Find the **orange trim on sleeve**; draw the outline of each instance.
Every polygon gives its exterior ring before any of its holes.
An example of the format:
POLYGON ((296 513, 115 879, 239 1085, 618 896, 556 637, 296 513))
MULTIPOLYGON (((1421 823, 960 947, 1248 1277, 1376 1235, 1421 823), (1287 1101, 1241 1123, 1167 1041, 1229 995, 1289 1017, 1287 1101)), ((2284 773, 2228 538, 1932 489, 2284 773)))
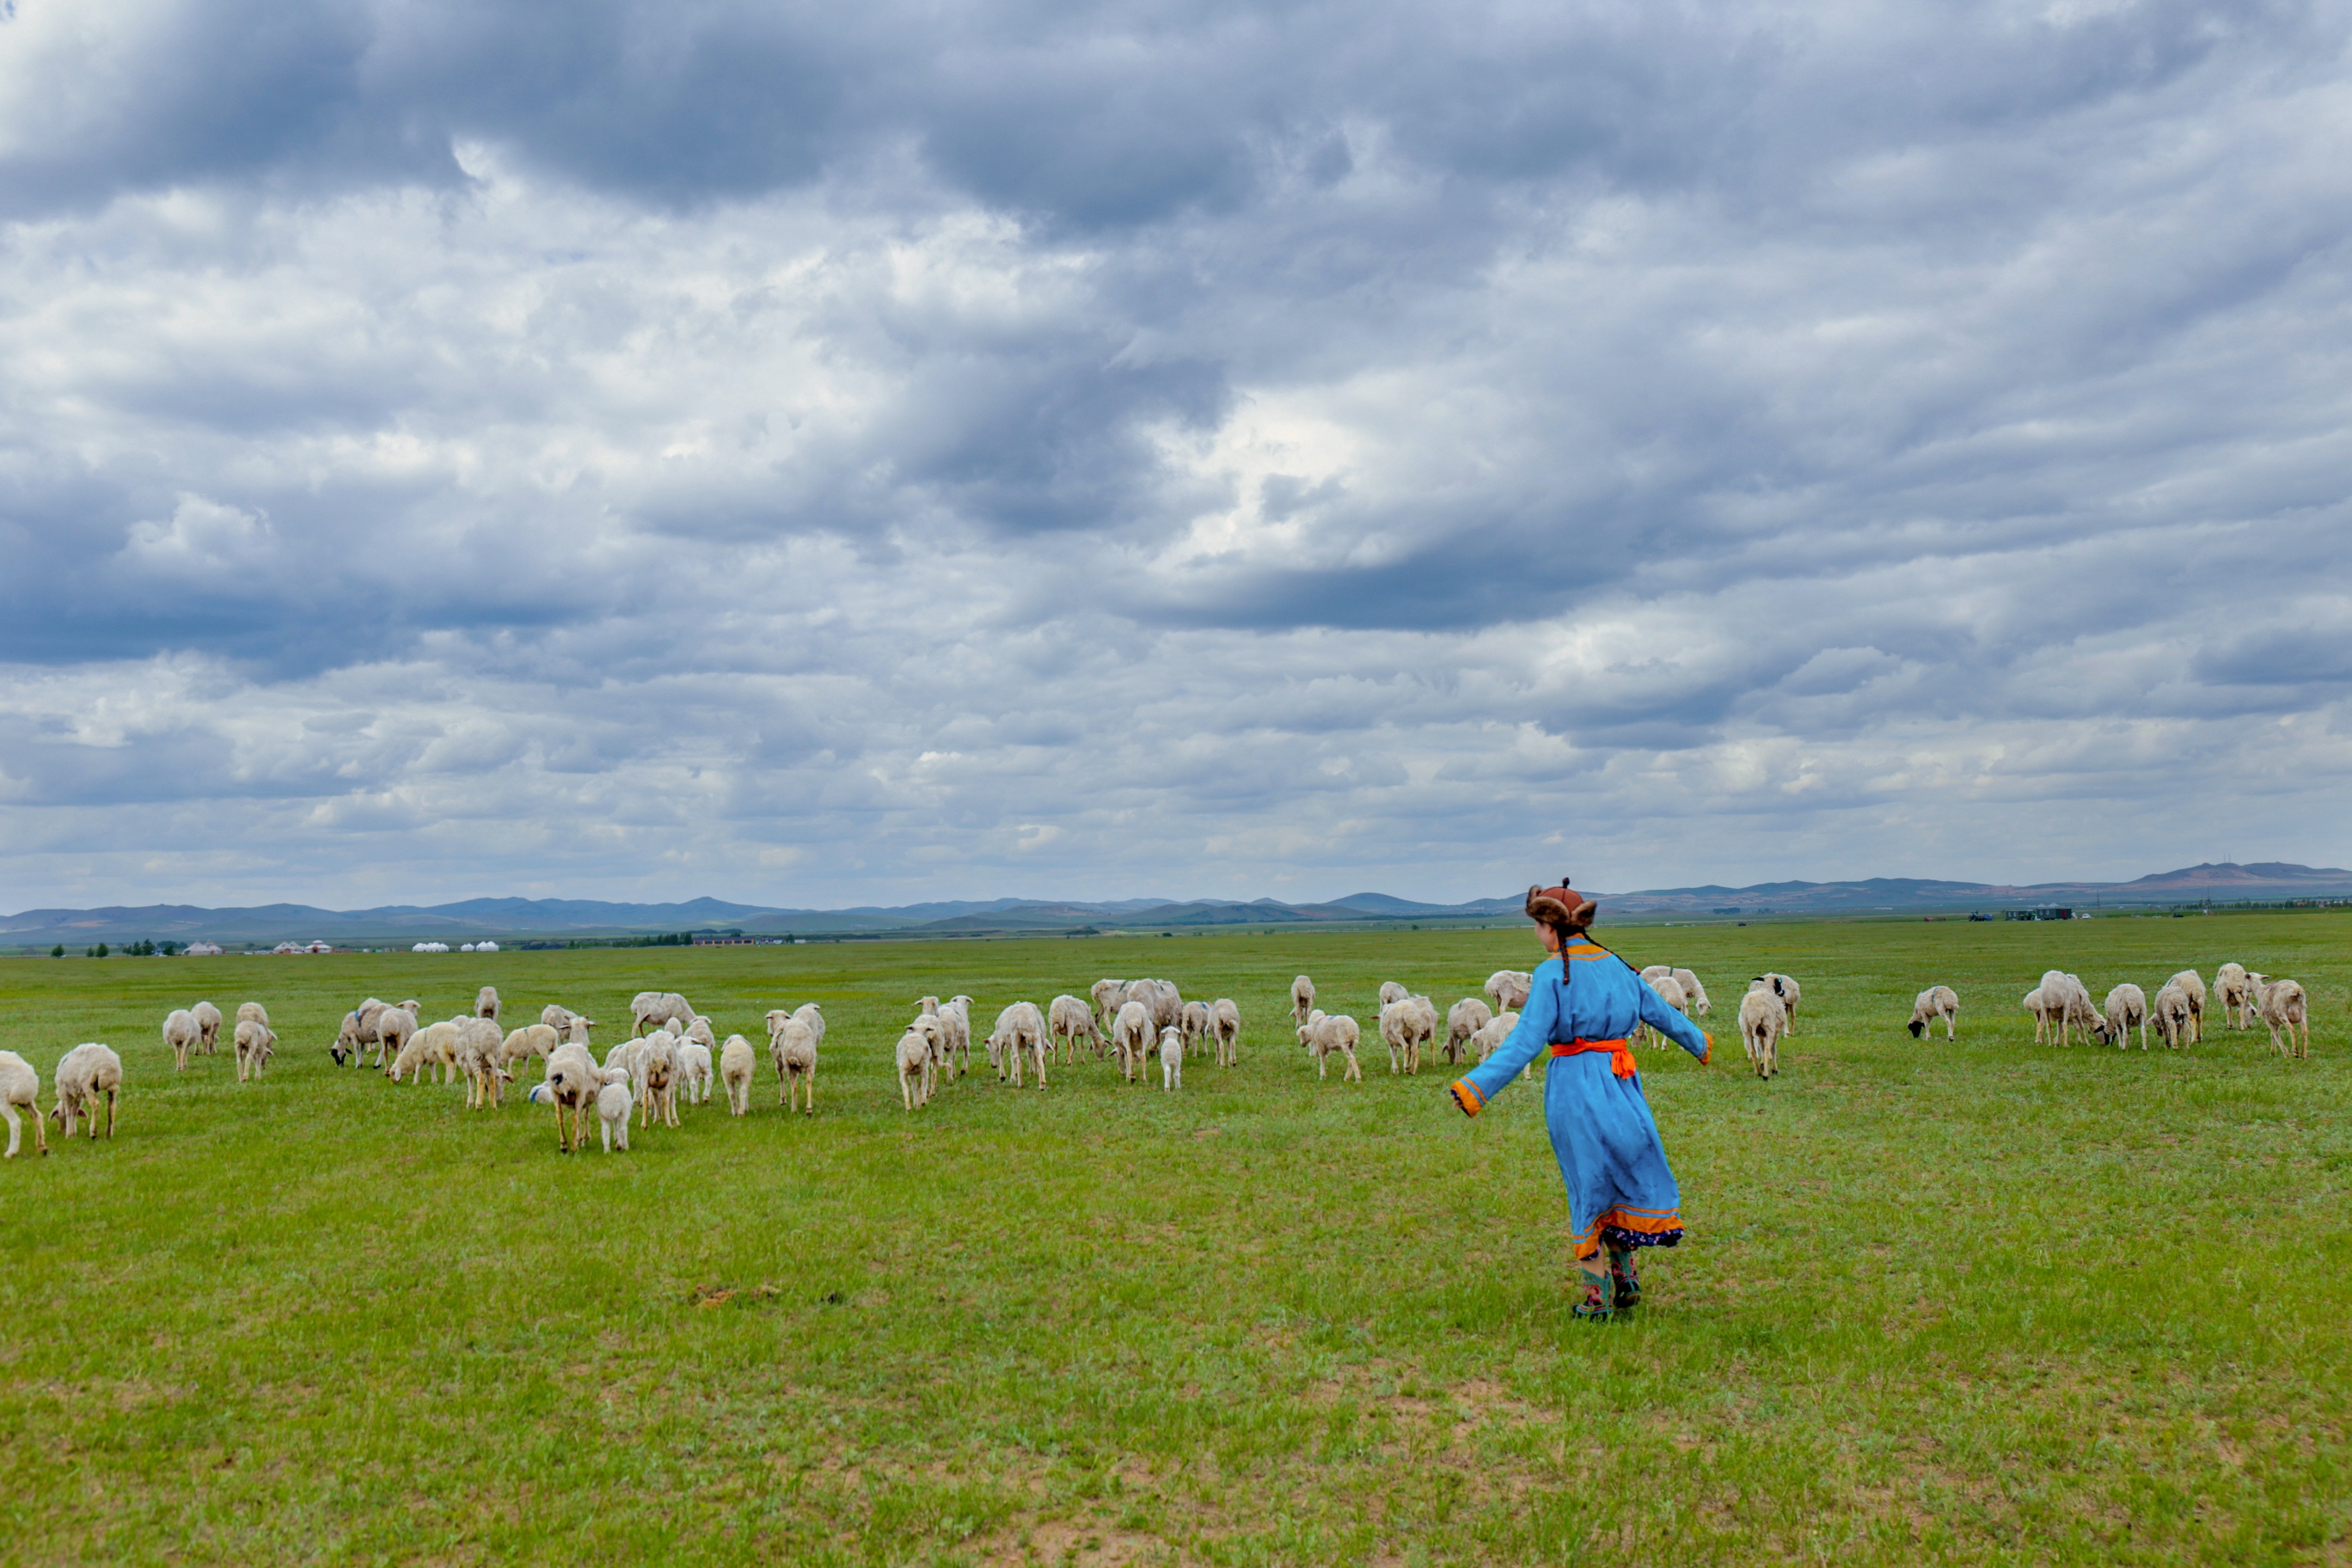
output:
POLYGON ((1474 1117, 1482 1110, 1485 1103, 1484 1098, 1465 1078, 1454 1081, 1449 1088, 1449 1091, 1457 1105, 1466 1116, 1474 1117))

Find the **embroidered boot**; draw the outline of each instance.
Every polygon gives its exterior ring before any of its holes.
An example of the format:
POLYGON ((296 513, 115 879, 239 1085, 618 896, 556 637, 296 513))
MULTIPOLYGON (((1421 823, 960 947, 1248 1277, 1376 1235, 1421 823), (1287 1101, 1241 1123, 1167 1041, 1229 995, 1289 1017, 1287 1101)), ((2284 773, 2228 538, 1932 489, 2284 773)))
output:
POLYGON ((1578 1259, 1578 1281, 1583 1286, 1583 1300, 1572 1309, 1575 1317, 1593 1321, 1608 1321, 1613 1316, 1619 1303, 1615 1289, 1615 1279, 1609 1268, 1605 1253, 1597 1253, 1592 1259, 1578 1259))
POLYGON ((1614 1302, 1617 1310, 1628 1310, 1638 1305, 1643 1295, 1636 1264, 1637 1249, 1612 1243, 1606 1248, 1610 1271, 1614 1288, 1614 1302))

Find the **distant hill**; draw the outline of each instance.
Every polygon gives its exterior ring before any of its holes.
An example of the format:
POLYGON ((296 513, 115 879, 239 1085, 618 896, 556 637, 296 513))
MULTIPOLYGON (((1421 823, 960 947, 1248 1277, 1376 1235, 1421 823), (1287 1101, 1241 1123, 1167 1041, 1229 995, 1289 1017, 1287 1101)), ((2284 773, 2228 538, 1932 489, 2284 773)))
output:
MULTIPOLYGON (((386 906, 342 912, 293 903, 216 910, 183 905, 33 910, 0 918, 0 944, 32 950, 145 940, 272 945, 281 941, 322 939, 340 945, 404 943, 425 940, 562 940, 737 929, 748 934, 969 936, 1101 931, 1483 922, 1520 914, 1521 895, 1441 905, 1366 891, 1320 903, 1139 899, 1097 902, 996 899, 824 910, 745 905, 706 898, 669 904, 487 897, 436 906, 386 906)), ((1780 881, 1734 887, 1716 884, 1595 895, 1607 913, 1755 914, 1906 912, 2061 903, 2125 905, 2352 896, 2352 870, 2267 862, 2201 864, 2121 883, 2059 882, 2019 886, 1908 879, 1872 879, 1838 882, 1780 881)))

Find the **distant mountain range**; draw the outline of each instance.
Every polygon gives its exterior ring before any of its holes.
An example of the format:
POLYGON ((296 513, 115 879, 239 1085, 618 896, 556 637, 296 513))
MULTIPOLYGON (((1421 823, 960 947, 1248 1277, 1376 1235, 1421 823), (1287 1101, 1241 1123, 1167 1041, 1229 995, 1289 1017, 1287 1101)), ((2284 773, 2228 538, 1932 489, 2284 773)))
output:
MULTIPOLYGON (((1368 892, 1319 903, 1139 899, 1095 903, 1005 899, 822 910, 744 905, 710 899, 650 904, 572 900, 479 899, 428 907, 397 905, 340 912, 295 903, 216 910, 182 905, 33 910, 0 919, 0 942, 21 950, 145 940, 272 945, 280 941, 322 939, 339 945, 479 939, 564 940, 683 931, 739 931, 746 934, 961 936, 1245 927, 1481 923, 1520 915, 1521 895, 1444 905, 1368 892)), ((2116 883, 2063 882, 2016 886, 1904 879, 1692 887, 1594 895, 1608 913, 1707 916, 1894 912, 2063 904, 2148 905, 2352 896, 2352 870, 2279 863, 2206 864, 2116 883)))

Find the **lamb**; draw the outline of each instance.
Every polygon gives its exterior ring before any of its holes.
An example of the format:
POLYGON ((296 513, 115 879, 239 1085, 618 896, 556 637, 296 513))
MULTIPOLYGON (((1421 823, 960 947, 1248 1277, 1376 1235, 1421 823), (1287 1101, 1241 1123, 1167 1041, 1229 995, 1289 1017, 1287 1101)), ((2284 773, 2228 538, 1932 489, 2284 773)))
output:
POLYGON ((1118 1006, 1123 1004, 1129 981, 1106 978, 1094 983, 1089 991, 1099 1032, 1107 1034, 1114 1022, 1118 1006))
POLYGON ((249 1075, 257 1079, 274 1050, 276 1037, 267 1025, 250 1020, 239 1021, 235 1030, 233 1041, 239 1083, 247 1081, 249 1075))
POLYGON ((543 1059, 562 1041, 562 1033, 553 1026, 542 1022, 521 1026, 509 1033, 500 1044, 497 1058, 498 1065, 511 1071, 514 1066, 527 1058, 535 1057, 543 1059))
POLYGON ((97 1139, 96 1100, 102 1092, 107 1101, 106 1136, 110 1140, 114 1131, 118 1099, 123 1076, 120 1056, 104 1043, 89 1042, 76 1046, 61 1058, 51 1078, 56 1099, 50 1116, 59 1124, 64 1137, 74 1137, 77 1117, 88 1120, 89 1139, 97 1139))
POLYGON ((406 1077, 421 1082, 430 1069, 436 1066, 446 1068, 450 1076, 454 1076, 456 1025, 449 1022, 438 1022, 417 1028, 407 1036, 386 1074, 395 1084, 406 1077))
POLYGON ((1045 1089, 1046 1034, 1044 1018, 1033 1003, 1015 1002, 1002 1011, 988 1042, 992 1058, 997 1061, 1001 1082, 1009 1065, 1012 1085, 1021 1088, 1024 1052, 1034 1062, 1038 1089, 1045 1089))
POLYGON ((1115 1017, 1111 1036, 1111 1048, 1118 1057, 1128 1082, 1133 1082, 1136 1070, 1156 1036, 1149 1009, 1142 1002, 1130 1000, 1123 1003, 1115 1017))
MULTIPOLYGON (((1658 975, 1648 982, 1650 987, 1666 1005, 1678 1012, 1686 1013, 1690 1004, 1679 982, 1675 979, 1670 969, 1662 969, 1658 975)), ((1636 1032, 1652 1044, 1663 1047, 1670 1044, 1662 1034, 1646 1024, 1640 1024, 1636 1032)))
POLYGON ((1690 1016, 1704 1017, 1711 1011, 1711 1001, 1696 973, 1685 968, 1676 968, 1671 972, 1684 990, 1690 1005, 1690 1016))
POLYGON ((1790 976, 1772 972, 1769 972, 1751 980, 1750 991, 1761 986, 1769 987, 1782 1004, 1784 1014, 1784 1033, 1792 1037, 1795 1032, 1795 1019, 1801 999, 1801 992, 1797 982, 1790 976))
POLYGON ((2258 1015, 2269 1030, 2273 1048, 2284 1056, 2300 1059, 2309 1058, 2308 1004, 2305 988, 2293 979, 2273 980, 2249 974, 2249 984, 2256 989, 2255 1005, 2258 1015))
POLYGON ((713 1080, 713 1059, 711 1048, 698 1041, 688 1040, 681 1043, 677 1050, 679 1080, 688 1104, 707 1104, 711 1091, 713 1080))
POLYGON ((2193 1014, 2187 994, 2177 982, 2168 980, 2159 990, 2150 1004, 2151 1018, 2169 1048, 2180 1048, 2194 1022, 2193 1014))
POLYGON ((376 1023, 378 1066, 383 1067, 385 1055, 390 1054, 395 1061, 407 1047, 418 1029, 417 1015, 413 1011, 404 1007, 386 1009, 378 1015, 376 1023))
POLYGON ((1212 1035, 1215 1047, 1218 1064, 1221 1068, 1238 1065, 1241 1023, 1236 1002, 1229 998, 1220 998, 1212 1005, 1212 1035))
POLYGON ((604 1080, 596 1094, 595 1106, 601 1124, 604 1151, 609 1155, 616 1146, 622 1152, 629 1149, 630 1117, 633 1105, 632 1080, 627 1073, 606 1069, 600 1075, 604 1080))
POLYGON ((1161 1030, 1158 1040, 1158 1051, 1162 1071, 1164 1091, 1171 1092, 1181 1088, 1186 1033, 1181 1026, 1171 1026, 1161 1030))
POLYGON ((189 1051, 200 1043, 202 1031, 193 1013, 186 1009, 174 1009, 168 1014, 163 1025, 163 1036, 164 1042, 173 1054, 176 1070, 185 1071, 189 1051))
MULTIPOLYGON (((698 1015, 686 1022, 682 1027, 673 1027, 670 1031, 681 1044, 689 1042, 702 1046, 707 1049, 715 1049, 719 1044, 715 1032, 715 1026, 708 1016, 698 1015)), ((823 1024, 820 1016, 814 1027, 821 1037, 823 1024)))
POLYGON ((207 1000, 198 1002, 191 1011, 199 1027, 201 1043, 206 1055, 215 1054, 217 1037, 224 1022, 222 1014, 216 1006, 207 1000))
POLYGON ((1099 1059, 1103 1051, 1103 1043, 1092 1006, 1076 996, 1065 994, 1055 997, 1049 1006, 1047 1016, 1050 1036, 1063 1053, 1062 1060, 1076 1062, 1080 1039, 1090 1040, 1099 1059))
POLYGON ((1513 1012, 1506 1012, 1496 1016, 1471 1037, 1467 1046, 1475 1050, 1477 1062, 1483 1063, 1507 1039, 1511 1032, 1517 1028, 1520 1016, 1513 1012))
POLYGON ((1356 1019, 1347 1015, 1328 1016, 1316 1010, 1297 1031, 1299 1038, 1318 1067, 1318 1080, 1328 1076, 1328 1057, 1336 1053, 1347 1058, 1342 1081, 1362 1081, 1362 1073, 1355 1051, 1360 1039, 1360 1026, 1356 1019))
POLYGON ((1295 1025, 1303 1026, 1313 1007, 1316 993, 1311 978, 1303 973, 1295 977, 1291 984, 1290 996, 1295 1025))
POLYGON ((2211 999, 2223 1012, 2231 1029, 2250 1027, 2253 1020, 2255 1001, 2248 973, 2240 963, 2224 963, 2217 971, 2211 989, 2211 999))
POLYGON ((910 1112, 919 1104, 927 1104, 929 1097, 930 1046, 929 1037, 919 1030, 908 1028, 896 1047, 896 1059, 905 1109, 910 1112))
POLYGON ((2024 994, 2021 1005, 2036 1018, 2036 1044, 2043 1043, 2050 1010, 2039 986, 2024 994))
POLYGON ((2105 1000, 2104 1012, 2109 1036, 2120 1049, 2128 1047, 2131 1030, 2137 1026, 2141 1047, 2144 1052, 2147 1049, 2147 1027, 2149 1011, 2145 994, 2137 984, 2124 983, 2112 988, 2105 1000))
POLYGON ((800 1085, 806 1083, 806 1114, 814 1113, 814 1084, 817 1060, 818 1038, 808 1020, 796 1014, 786 1017, 781 1029, 772 1038, 772 1052, 780 1083, 780 1105, 789 1111, 801 1109, 800 1085))
POLYGON ((544 1100, 555 1109, 561 1149, 568 1154, 583 1146, 587 1118, 607 1079, 584 1044, 569 1040, 550 1055, 542 1089, 544 1100))
POLYGON ((677 1068, 677 1037, 664 1030, 647 1037, 629 1068, 633 1094, 640 1110, 640 1126, 650 1125, 653 1117, 659 1116, 666 1127, 678 1127, 675 1089, 677 1068))
POLYGON ((1213 1025, 1213 1016, 1208 1004, 1197 1000, 1185 1003, 1181 1010, 1179 1023, 1187 1050, 1196 1050, 1199 1043, 1208 1036, 1213 1025))
POLYGON ((697 1016, 694 1009, 679 993, 640 992, 632 999, 631 1009, 633 1021, 632 1035, 640 1037, 646 1033, 649 1025, 658 1026, 673 1016, 690 1019, 697 1016))
POLYGON ((498 1023, 501 1014, 501 1001, 494 986, 485 985, 478 990, 475 1004, 473 1016, 498 1023))
POLYGON ((737 1034, 730 1036, 721 1051, 719 1063, 719 1075, 724 1086, 730 1110, 733 1115, 740 1117, 748 1113, 749 1095, 756 1064, 756 1055, 743 1036, 737 1034))
POLYGON ((944 1071, 951 1069, 953 1059, 945 1026, 937 1014, 918 1015, 908 1026, 909 1032, 919 1034, 925 1040, 928 1053, 926 1066, 926 1096, 935 1091, 944 1071))
POLYGON ((1760 1078, 1769 1079, 1778 1073, 1777 1041, 1786 1030, 1786 1009, 1780 996, 1760 984, 1743 995, 1738 1013, 1738 1024, 1744 1049, 1760 1078))
POLYGON ((13 1051, 0 1050, 0 1116, 5 1116, 8 1131, 8 1141, 5 1157, 14 1159, 19 1152, 22 1128, 21 1113, 29 1113, 36 1135, 37 1152, 45 1156, 49 1152, 46 1141, 46 1124, 37 1106, 39 1081, 37 1070, 24 1058, 13 1051))
POLYGON ((1532 974, 1528 972, 1500 970, 1491 974, 1484 988, 1496 1013, 1515 1011, 1525 1006, 1532 983, 1532 974))
POLYGON ((1949 986, 1937 984, 1922 991, 1915 1000, 1915 1006, 1907 1026, 1914 1039, 1925 1037, 1932 1026, 1932 1023, 1939 1019, 1947 1025, 1948 1041, 1955 1038, 1958 1006, 1957 993, 1949 986))
POLYGON ((2202 1043, 2202 1021, 2207 1001, 2207 988, 2195 970, 2184 970, 2171 976, 2167 984, 2179 985, 2189 1010, 2194 1043, 2202 1043))

